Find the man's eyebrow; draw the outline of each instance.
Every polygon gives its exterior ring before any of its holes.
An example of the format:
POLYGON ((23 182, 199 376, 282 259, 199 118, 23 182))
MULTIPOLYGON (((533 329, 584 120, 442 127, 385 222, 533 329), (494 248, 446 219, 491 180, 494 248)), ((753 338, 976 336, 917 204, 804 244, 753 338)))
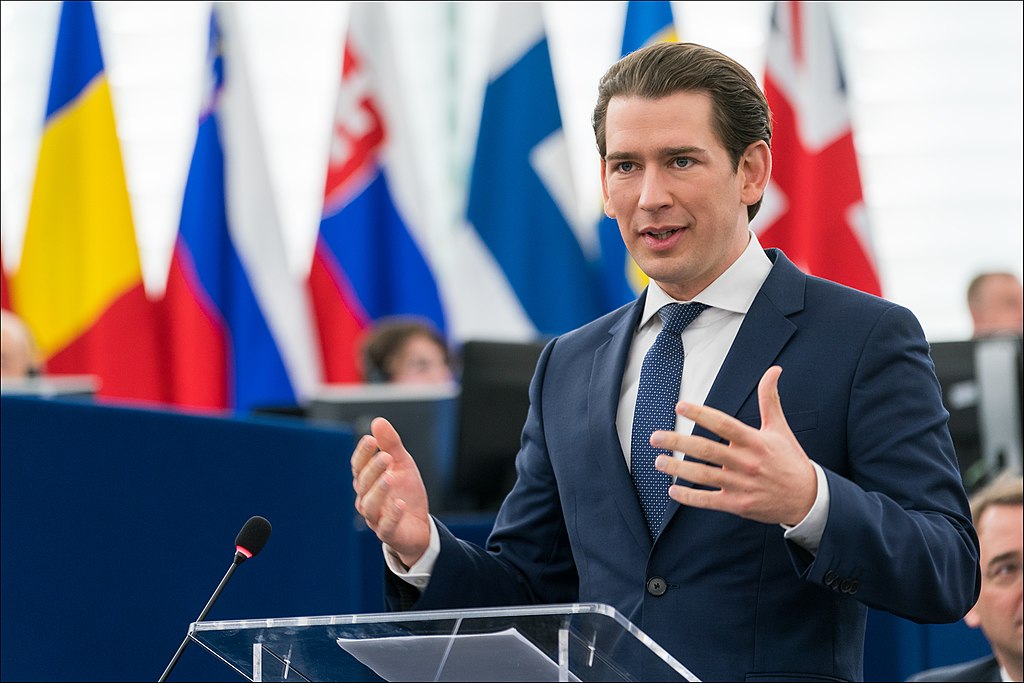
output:
POLYGON ((991 566, 1005 561, 1019 559, 1020 555, 1018 551, 1014 550, 1011 550, 990 559, 986 564, 986 566, 991 566))
MULTIPOLYGON (((658 156, 664 158, 684 155, 699 154, 706 152, 706 149, 696 146, 684 146, 680 147, 669 147, 658 150, 658 156)), ((610 152, 606 154, 606 160, 622 160, 635 158, 639 154, 627 151, 621 151, 617 152, 610 152)))

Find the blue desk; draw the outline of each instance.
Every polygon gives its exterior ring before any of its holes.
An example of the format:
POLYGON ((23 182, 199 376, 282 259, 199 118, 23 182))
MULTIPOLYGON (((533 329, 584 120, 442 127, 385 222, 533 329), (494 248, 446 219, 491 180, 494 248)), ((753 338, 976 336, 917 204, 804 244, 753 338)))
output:
MULTIPOLYGON (((2 618, 0 622, 0 679, 11 680, 139 681, 157 679, 232 561, 235 535, 251 515, 263 515, 274 525, 264 552, 240 566, 209 616, 210 620, 354 613, 363 602, 353 523, 353 498, 348 461, 353 442, 351 433, 279 420, 241 420, 51 400, 6 397, 2 398, 2 498, 2 618)), ((237 675, 194 643, 187 650, 169 680, 240 680, 237 675)))

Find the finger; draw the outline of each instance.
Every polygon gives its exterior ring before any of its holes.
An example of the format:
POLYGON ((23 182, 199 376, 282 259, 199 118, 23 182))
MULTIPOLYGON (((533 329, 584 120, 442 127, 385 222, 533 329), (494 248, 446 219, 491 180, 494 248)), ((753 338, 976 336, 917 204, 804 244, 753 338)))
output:
POLYGON ((719 488, 727 488, 730 475, 728 471, 722 468, 693 461, 676 459, 665 456, 659 456, 655 463, 656 469, 670 475, 689 482, 719 488))
POLYGON ((380 449, 376 440, 373 436, 368 435, 364 435, 357 444, 351 456, 350 461, 353 477, 355 479, 366 464, 380 449))
POLYGON ((411 456, 405 448, 397 431, 389 421, 382 417, 377 417, 372 421, 370 426, 372 434, 375 438, 378 446, 382 451, 386 451, 391 454, 397 464, 401 464, 407 460, 411 460, 411 456))
POLYGON ((389 495, 391 488, 391 474, 385 473, 375 479, 360 496, 359 503, 359 512, 375 532, 379 527, 381 517, 385 514, 390 503, 389 495))
POLYGON ((389 453, 381 451, 374 457, 369 460, 354 479, 354 486, 357 494, 365 497, 368 492, 378 483, 390 464, 394 461, 389 453))
POLYGON ((772 366, 763 375, 758 385, 758 397, 762 428, 770 428, 776 425, 784 426, 788 424, 782 409, 781 400, 778 389, 778 380, 782 371, 781 366, 772 366))
POLYGON ((732 465, 733 458, 728 445, 700 436, 688 435, 667 431, 657 431, 652 434, 651 443, 655 448, 682 453, 687 456, 724 466, 732 465))
POLYGON ((723 498, 723 491, 714 491, 699 489, 678 485, 673 485, 669 487, 669 497, 687 507, 715 510, 720 510, 724 509, 725 502, 723 498))
POLYGON ((679 402, 676 406, 676 413, 690 419, 695 423, 732 443, 744 445, 750 442, 756 435, 756 430, 733 417, 719 410, 703 405, 697 405, 685 402, 679 402))
POLYGON ((388 501, 383 505, 376 525, 375 532, 381 540, 390 539, 393 533, 397 527, 404 513, 406 505, 404 500, 400 499, 394 499, 388 501))

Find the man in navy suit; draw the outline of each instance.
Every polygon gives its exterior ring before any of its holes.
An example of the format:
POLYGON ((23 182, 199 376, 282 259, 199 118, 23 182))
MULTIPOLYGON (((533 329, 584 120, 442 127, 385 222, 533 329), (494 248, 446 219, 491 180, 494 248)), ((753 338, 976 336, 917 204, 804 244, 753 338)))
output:
POLYGON ((964 618, 969 627, 981 629, 992 648, 993 654, 969 662, 931 669, 912 676, 907 681, 1021 681, 1024 674, 1024 587, 1021 580, 1024 574, 1024 480, 1020 475, 1006 472, 975 493, 971 502, 971 510, 979 536, 982 573, 982 589, 977 603, 964 618))
MULTIPOLYGON (((637 301, 550 342, 542 353, 530 390, 531 404, 517 460, 517 482, 503 504, 485 549, 460 541, 429 515, 426 493, 412 457, 389 422, 379 417, 351 455, 357 509, 385 545, 390 609, 426 609, 583 602, 609 603, 704 680, 852 680, 862 678, 865 623, 868 606, 925 622, 955 622, 973 606, 979 591, 978 546, 923 331, 911 312, 890 302, 804 274, 778 250, 763 250, 750 228, 771 173, 771 113, 756 80, 737 62, 713 50, 693 44, 657 44, 623 58, 602 77, 594 121, 607 215, 617 219, 626 247, 652 282, 637 301), (643 361, 663 325, 658 311, 665 304, 697 302, 707 307, 680 335, 685 352, 674 429, 656 430, 648 439, 658 450, 660 520, 652 532, 630 475, 634 413, 643 361)), ((668 677, 670 673, 647 661, 629 663, 641 681, 668 677)))

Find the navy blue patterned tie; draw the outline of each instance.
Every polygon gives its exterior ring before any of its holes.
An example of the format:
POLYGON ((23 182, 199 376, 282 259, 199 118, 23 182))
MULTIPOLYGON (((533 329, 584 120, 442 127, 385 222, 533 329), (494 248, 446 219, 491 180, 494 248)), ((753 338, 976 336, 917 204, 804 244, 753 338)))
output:
POLYGON ((668 498, 667 491, 672 478, 654 469, 654 461, 659 453, 670 454, 670 452, 653 448, 650 443, 651 434, 657 430, 674 431, 676 421, 675 406, 679 400, 680 384, 685 356, 680 333, 709 306, 700 303, 664 305, 658 312, 664 326, 644 359, 640 376, 632 429, 630 465, 631 472, 652 538, 656 538, 662 524, 668 498))

